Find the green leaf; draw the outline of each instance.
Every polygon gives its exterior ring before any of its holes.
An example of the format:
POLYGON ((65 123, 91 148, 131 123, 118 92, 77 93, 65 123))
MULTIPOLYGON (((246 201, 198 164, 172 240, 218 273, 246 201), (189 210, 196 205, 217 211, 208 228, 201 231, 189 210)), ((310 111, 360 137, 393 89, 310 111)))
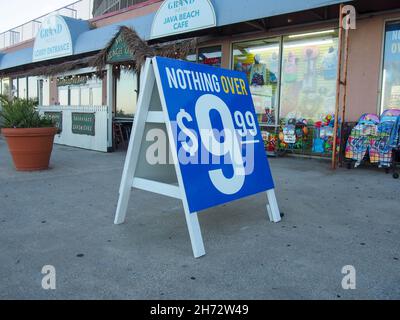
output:
POLYGON ((37 106, 38 104, 36 100, 28 99, 19 99, 17 98, 9 99, 3 96, 0 96, 0 115, 2 127, 7 128, 29 128, 52 127, 56 126, 53 120, 45 116, 41 116, 37 110, 37 106))

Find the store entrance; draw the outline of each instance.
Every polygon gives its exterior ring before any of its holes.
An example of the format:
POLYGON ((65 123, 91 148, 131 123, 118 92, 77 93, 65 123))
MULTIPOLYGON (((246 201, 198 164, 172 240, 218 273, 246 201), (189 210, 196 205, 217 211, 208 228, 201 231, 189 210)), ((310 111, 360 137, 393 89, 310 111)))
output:
POLYGON ((123 149, 127 149, 134 119, 137 107, 138 89, 138 77, 131 66, 114 66, 114 89, 113 118, 113 142, 114 150, 123 149))

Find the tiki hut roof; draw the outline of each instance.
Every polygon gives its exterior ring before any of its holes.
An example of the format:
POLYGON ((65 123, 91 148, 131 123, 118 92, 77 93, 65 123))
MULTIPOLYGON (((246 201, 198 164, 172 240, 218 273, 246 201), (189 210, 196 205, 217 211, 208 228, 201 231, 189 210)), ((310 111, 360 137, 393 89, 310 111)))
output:
POLYGON ((148 43, 139 37, 135 30, 125 26, 122 26, 106 47, 95 56, 89 65, 100 71, 108 64, 107 59, 109 51, 118 37, 122 37, 133 59, 129 61, 134 63, 136 71, 139 71, 144 64, 147 58, 156 56, 160 56, 179 59, 183 59, 188 55, 190 51, 196 48, 196 39, 182 40, 153 45, 148 45, 148 43))
POLYGON ((195 38, 164 43, 160 44, 150 45, 145 41, 139 37, 135 30, 122 25, 118 31, 103 50, 94 55, 81 57, 66 62, 64 57, 62 61, 53 61, 50 65, 50 61, 44 61, 27 68, 26 66, 16 69, 0 71, 0 77, 13 76, 11 77, 26 76, 56 76, 65 73, 69 71, 87 67, 91 67, 97 70, 98 76, 103 77, 102 71, 108 63, 107 59, 109 51, 118 37, 122 37, 133 59, 127 63, 133 64, 136 71, 140 71, 145 62, 148 57, 160 56, 179 59, 185 58, 192 50, 196 48, 197 41, 195 38))
POLYGON ((44 62, 36 65, 33 67, 28 69, 26 68, 21 68, 18 70, 5 70, 2 72, 0 72, 0 77, 13 76, 11 77, 28 76, 47 76, 51 77, 73 70, 88 67, 90 62, 93 60, 93 56, 89 57, 85 57, 68 61, 60 62, 57 64, 48 65, 44 62))

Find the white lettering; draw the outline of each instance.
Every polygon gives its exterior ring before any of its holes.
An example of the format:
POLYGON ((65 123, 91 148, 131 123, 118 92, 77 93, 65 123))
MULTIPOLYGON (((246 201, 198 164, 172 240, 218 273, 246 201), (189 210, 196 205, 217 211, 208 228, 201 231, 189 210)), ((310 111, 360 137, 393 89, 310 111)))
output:
POLYGON ((400 31, 398 30, 394 31, 392 33, 392 41, 400 41, 400 31))
POLYGON ((167 66, 166 70, 167 76, 169 83, 170 88, 173 88, 178 89, 178 83, 176 77, 175 69, 170 70, 167 66))
POLYGON ((181 89, 185 90, 187 87, 185 76, 184 72, 180 69, 179 68, 176 72, 178 79, 179 85, 181 88, 181 89))
POLYGON ((192 74, 193 81, 195 88, 195 90, 199 91, 203 91, 203 88, 202 88, 200 79, 199 74, 198 72, 193 72, 192 70, 191 74, 192 74))
POLYGON ((189 90, 210 92, 214 93, 215 92, 217 93, 221 91, 221 86, 218 79, 217 75, 213 75, 208 73, 197 72, 188 70, 176 69, 167 67, 165 69, 169 87, 176 89, 189 90))

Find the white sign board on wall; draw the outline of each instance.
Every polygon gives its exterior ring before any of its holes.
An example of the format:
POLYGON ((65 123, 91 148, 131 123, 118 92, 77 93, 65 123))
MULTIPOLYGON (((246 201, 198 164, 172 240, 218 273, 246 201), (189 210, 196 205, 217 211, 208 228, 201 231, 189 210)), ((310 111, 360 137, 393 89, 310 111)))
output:
POLYGON ((73 53, 73 46, 71 34, 68 25, 62 16, 56 15, 50 16, 43 22, 35 40, 33 52, 33 62, 57 58, 72 55, 73 53))
POLYGON ((159 38, 177 34, 185 33, 202 29, 214 27, 216 26, 216 16, 214 8, 212 4, 209 0, 165 0, 156 14, 151 31, 151 39, 159 38))

